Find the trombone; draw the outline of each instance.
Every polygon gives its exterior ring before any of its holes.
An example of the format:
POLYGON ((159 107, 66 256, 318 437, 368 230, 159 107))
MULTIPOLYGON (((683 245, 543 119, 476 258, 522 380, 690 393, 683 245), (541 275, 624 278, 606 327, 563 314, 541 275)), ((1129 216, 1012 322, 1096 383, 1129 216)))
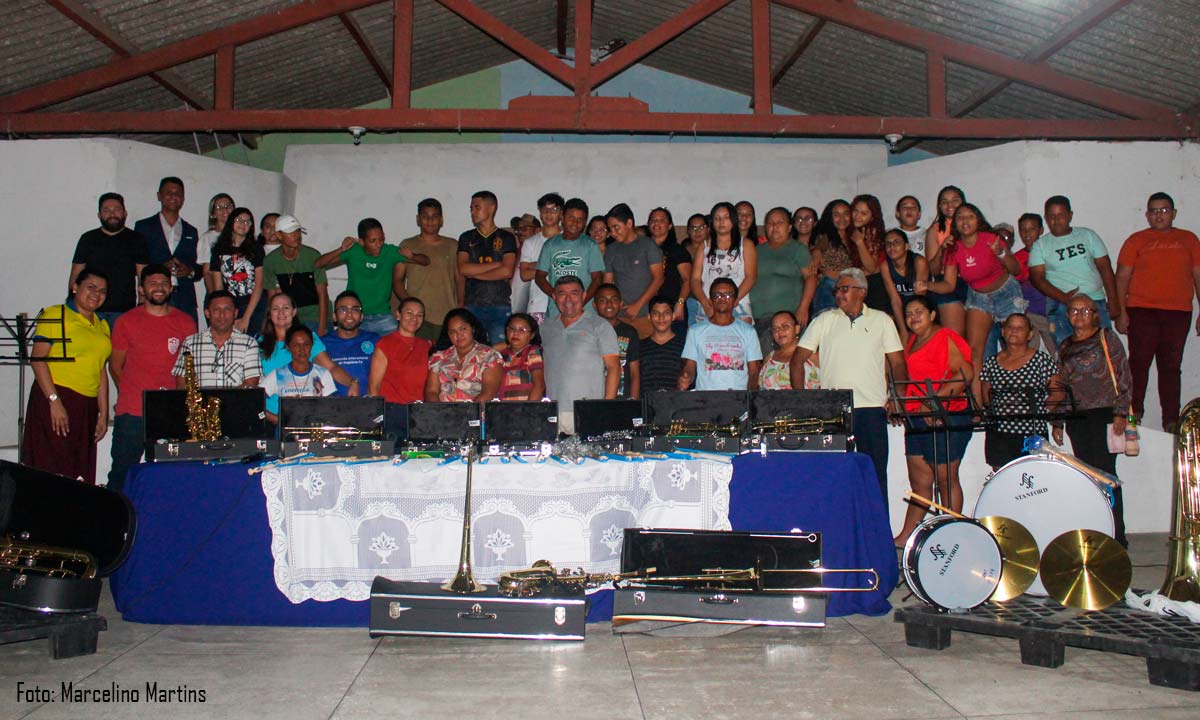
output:
POLYGON ((753 567, 741 569, 726 569, 722 568, 704 569, 700 574, 672 576, 658 576, 653 574, 653 567, 645 574, 617 581, 613 584, 619 588, 652 588, 656 587, 683 590, 704 590, 711 589, 736 592, 787 593, 868 592, 878 590, 880 579, 874 568, 832 568, 762 569, 758 563, 753 567), (832 574, 851 574, 861 574, 870 577, 868 586, 847 588, 826 586, 776 587, 767 585, 768 576, 798 574, 814 574, 822 576, 832 574))

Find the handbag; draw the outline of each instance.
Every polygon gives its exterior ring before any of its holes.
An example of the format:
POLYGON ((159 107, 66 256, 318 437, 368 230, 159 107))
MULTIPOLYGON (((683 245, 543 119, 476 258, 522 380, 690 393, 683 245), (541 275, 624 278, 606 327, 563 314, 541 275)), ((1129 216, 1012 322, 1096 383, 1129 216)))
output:
MULTIPOLYGON (((1108 423, 1105 428, 1108 451, 1113 454, 1123 454, 1134 456, 1138 454, 1136 441, 1138 437, 1136 429, 1131 432, 1129 425, 1124 433, 1114 434, 1113 423, 1108 423), (1128 440, 1131 434, 1134 441, 1134 447, 1130 447, 1128 440)), ((1114 392, 1114 398, 1119 395, 1119 391, 1112 362, 1107 345, 1105 331, 1100 329, 1100 338, 1114 392)))

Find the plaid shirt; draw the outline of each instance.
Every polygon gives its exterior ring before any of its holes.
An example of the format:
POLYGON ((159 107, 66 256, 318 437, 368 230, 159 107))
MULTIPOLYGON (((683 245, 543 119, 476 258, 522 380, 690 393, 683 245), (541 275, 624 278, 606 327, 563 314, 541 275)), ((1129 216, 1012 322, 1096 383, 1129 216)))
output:
POLYGON ((205 331, 189 336, 184 342, 171 374, 178 377, 184 376, 184 365, 185 353, 192 353, 198 381, 201 387, 240 387, 246 379, 259 377, 263 374, 259 346, 246 334, 233 330, 231 336, 220 349, 216 346, 209 331, 205 331))

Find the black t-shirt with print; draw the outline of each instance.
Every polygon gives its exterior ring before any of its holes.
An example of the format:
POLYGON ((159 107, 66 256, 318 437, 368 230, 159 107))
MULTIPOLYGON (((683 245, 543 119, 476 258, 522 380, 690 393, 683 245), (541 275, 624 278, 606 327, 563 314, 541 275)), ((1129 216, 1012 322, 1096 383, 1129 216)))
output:
MULTIPOLYGON (((517 254, 517 245, 515 236, 509 231, 498 228, 489 236, 482 235, 475 227, 459 236, 457 251, 468 253, 468 260, 473 263, 501 263, 505 254, 517 254)), ((469 306, 494 306, 509 307, 511 298, 511 287, 508 280, 481 280, 467 277, 465 289, 465 304, 469 306)))

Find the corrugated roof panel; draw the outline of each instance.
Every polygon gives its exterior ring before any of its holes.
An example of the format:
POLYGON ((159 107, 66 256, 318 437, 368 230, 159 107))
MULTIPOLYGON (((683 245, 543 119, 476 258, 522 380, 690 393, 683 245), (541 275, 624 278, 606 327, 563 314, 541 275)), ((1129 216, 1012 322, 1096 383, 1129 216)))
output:
POLYGON ((112 57, 112 51, 42 0, 6 0, 4 4, 5 15, 0 27, 0 94, 8 94, 103 64, 112 57))

